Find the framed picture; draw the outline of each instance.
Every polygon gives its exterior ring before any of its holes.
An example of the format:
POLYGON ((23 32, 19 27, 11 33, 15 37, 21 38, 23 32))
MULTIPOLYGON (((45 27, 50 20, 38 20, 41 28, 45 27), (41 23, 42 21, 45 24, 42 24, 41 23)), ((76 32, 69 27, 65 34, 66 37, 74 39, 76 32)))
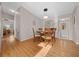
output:
POLYGON ((64 30, 65 28, 65 23, 61 23, 61 29, 64 30))

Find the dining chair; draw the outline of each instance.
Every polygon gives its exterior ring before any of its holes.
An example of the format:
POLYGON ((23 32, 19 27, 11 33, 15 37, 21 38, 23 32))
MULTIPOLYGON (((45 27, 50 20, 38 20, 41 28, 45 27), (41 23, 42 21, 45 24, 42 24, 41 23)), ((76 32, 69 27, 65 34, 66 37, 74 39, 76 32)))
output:
MULTIPOLYGON (((51 43, 53 39, 52 34, 53 33, 47 32, 45 33, 43 34, 45 35, 40 36, 45 40, 43 41, 48 42, 48 45, 50 41, 51 43)), ((53 45, 53 44, 52 43, 52 45, 53 45)))
POLYGON ((43 34, 45 35, 40 36, 46 41, 50 41, 47 43, 52 42, 52 46, 54 44, 56 40, 55 39, 55 33, 56 29, 51 30, 50 28, 48 31, 43 34))
POLYGON ((56 39, 55 38, 55 33, 54 31, 52 35, 53 41, 52 39, 53 43, 55 43, 56 39))
POLYGON ((43 29, 41 28, 37 28, 41 31, 43 29))
POLYGON ((34 28, 32 28, 33 34, 33 38, 34 38, 33 40, 34 42, 39 39, 36 37, 40 37, 39 33, 36 32, 34 28))

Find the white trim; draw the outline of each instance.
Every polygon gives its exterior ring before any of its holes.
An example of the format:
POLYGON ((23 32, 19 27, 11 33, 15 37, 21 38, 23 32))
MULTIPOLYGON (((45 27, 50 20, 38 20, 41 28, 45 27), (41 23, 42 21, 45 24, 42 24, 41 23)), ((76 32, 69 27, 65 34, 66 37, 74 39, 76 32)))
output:
POLYGON ((21 43, 22 42, 24 41, 29 39, 20 39, 21 43))
POLYGON ((77 45, 79 45, 79 43, 77 42, 74 43, 77 45))
POLYGON ((26 40, 28 40, 34 37, 30 37, 26 39, 20 39, 21 43, 22 42, 26 40))
POLYGON ((76 45, 79 45, 79 43, 76 43, 76 45))
MULTIPOLYGON (((17 37, 16 34, 16 16, 17 14, 15 12, 14 17, 14 36, 17 37)), ((17 11, 18 10, 20 6, 18 6, 18 9, 17 7, 15 11, 17 11)))
POLYGON ((77 45, 79 45, 79 43, 74 40, 71 40, 77 45))

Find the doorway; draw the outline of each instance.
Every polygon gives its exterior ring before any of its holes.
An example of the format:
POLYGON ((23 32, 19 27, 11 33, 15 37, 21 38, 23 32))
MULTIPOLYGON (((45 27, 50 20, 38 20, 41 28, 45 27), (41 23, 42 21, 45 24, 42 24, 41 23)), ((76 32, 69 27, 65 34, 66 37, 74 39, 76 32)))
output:
POLYGON ((0 31, 1 29, 0 34, 0 46, 1 56, 7 56, 5 54, 7 53, 5 53, 9 48, 13 48, 12 45, 15 39, 14 36, 14 15, 10 10, 10 9, 2 5, 1 4, 2 9, 1 7, 1 13, 0 18, 1 16, 0 23, 0 31))
POLYGON ((60 39, 64 39, 69 40, 70 38, 70 18, 62 18, 64 19, 60 19, 59 22, 59 32, 60 34, 59 33, 60 39))

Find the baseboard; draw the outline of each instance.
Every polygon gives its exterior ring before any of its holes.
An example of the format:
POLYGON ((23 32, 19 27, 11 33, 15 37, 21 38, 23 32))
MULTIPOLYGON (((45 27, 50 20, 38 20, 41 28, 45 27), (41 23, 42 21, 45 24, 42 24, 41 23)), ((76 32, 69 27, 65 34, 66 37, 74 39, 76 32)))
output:
POLYGON ((28 39, 22 39, 24 40, 19 40, 22 42, 28 39))
POLYGON ((77 43, 76 41, 76 45, 79 45, 78 41, 77 43))
POLYGON ((33 38, 34 37, 31 37, 27 39, 21 39, 20 41, 22 42, 33 38))
MULTIPOLYGON (((27 39, 22 39, 24 40, 20 39, 22 40, 18 40, 22 42, 33 38, 33 36, 27 39)), ((77 45, 79 45, 79 43, 74 41, 75 40, 69 39, 71 40, 77 45)), ((59 39, 59 37, 56 37, 56 39, 59 39)), ((61 37, 60 39, 62 39, 61 37)))
POLYGON ((79 45, 79 43, 73 40, 72 41, 77 45, 79 45))

